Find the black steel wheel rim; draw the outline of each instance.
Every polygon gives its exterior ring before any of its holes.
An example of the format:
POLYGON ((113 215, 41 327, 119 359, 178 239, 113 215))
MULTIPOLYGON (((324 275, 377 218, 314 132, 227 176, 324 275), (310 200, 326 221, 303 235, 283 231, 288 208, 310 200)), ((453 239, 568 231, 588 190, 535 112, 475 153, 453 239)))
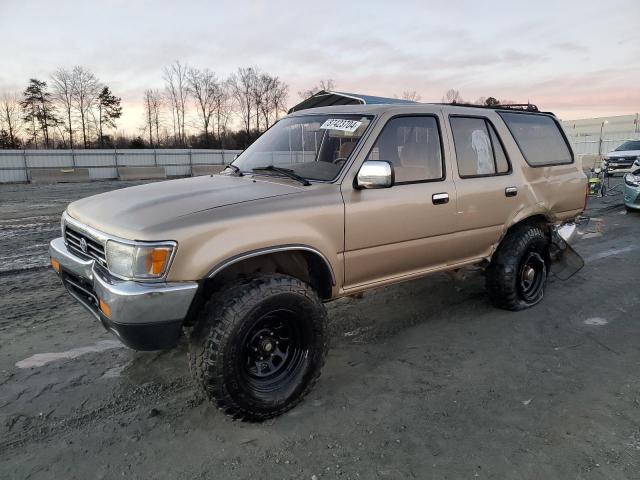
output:
POLYGON ((248 389, 257 396, 273 393, 287 389, 304 370, 311 342, 309 332, 302 328, 298 313, 288 309, 275 309, 262 314, 247 332, 244 337, 241 359, 241 377, 248 389))
POLYGON ((519 275, 519 287, 520 293, 523 299, 528 302, 537 300, 540 296, 544 287, 546 276, 546 264, 540 253, 533 251, 529 251, 525 256, 521 264, 519 275))

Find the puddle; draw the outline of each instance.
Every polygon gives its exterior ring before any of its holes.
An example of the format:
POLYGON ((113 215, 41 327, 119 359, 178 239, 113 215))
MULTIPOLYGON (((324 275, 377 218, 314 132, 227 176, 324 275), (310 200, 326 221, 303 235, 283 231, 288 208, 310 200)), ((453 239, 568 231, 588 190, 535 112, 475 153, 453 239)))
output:
POLYGON ((26 359, 20 361, 15 364, 19 368, 26 368, 41 367, 52 362, 64 359, 73 359, 88 353, 103 352, 111 349, 124 348, 123 344, 119 341, 115 340, 102 340, 91 346, 81 347, 62 352, 44 353, 36 354, 26 359))
POLYGON ((596 326, 602 326, 608 324, 608 322, 606 319, 599 317, 591 317, 593 318, 586 319, 584 322, 585 325, 596 326))

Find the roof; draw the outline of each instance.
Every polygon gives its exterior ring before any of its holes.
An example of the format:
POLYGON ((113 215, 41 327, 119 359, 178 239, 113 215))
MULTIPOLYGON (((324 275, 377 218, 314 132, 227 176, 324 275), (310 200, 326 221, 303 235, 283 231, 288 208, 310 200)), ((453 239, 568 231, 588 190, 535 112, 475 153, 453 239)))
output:
POLYGON ((289 109, 288 113, 292 113, 298 111, 318 107, 340 105, 358 105, 365 104, 369 105, 392 104, 414 104, 418 102, 406 100, 353 93, 342 92, 322 90, 289 109))

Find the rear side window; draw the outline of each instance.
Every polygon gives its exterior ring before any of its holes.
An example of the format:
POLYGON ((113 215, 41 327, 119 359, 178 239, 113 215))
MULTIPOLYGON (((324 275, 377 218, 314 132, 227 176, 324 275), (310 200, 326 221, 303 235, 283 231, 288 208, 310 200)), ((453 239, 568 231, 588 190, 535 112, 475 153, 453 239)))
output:
POLYGON ((573 158, 568 145, 556 122, 551 117, 544 115, 525 114, 506 112, 498 112, 508 127, 528 164, 532 166, 543 166, 573 163, 573 158))
POLYGON ((449 117, 453 135, 459 174, 461 178, 466 178, 482 176, 488 176, 508 173, 510 169, 507 158, 501 143, 492 125, 485 118, 469 117, 449 117))

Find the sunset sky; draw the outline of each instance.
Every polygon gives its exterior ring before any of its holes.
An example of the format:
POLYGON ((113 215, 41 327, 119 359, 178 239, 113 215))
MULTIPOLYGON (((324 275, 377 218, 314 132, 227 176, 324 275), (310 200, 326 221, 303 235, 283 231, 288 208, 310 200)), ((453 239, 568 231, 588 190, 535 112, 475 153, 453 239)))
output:
POLYGON ((297 92, 327 78, 334 79, 338 90, 388 96, 415 89, 425 101, 439 101, 447 89, 456 88, 467 101, 486 95, 521 102, 530 101, 567 119, 639 112, 640 108, 640 1, 476 1, 343 1, 339 2, 253 1, 82 0, 78 1, 0 0, 0 59, 0 92, 23 90, 30 77, 46 79, 57 66, 82 65, 95 72, 123 100, 125 115, 120 124, 122 129, 133 131, 143 123, 140 105, 145 88, 162 88, 162 67, 176 60, 203 68, 207 66, 223 78, 240 66, 255 66, 281 78, 290 85, 289 105, 299 102, 297 92))

